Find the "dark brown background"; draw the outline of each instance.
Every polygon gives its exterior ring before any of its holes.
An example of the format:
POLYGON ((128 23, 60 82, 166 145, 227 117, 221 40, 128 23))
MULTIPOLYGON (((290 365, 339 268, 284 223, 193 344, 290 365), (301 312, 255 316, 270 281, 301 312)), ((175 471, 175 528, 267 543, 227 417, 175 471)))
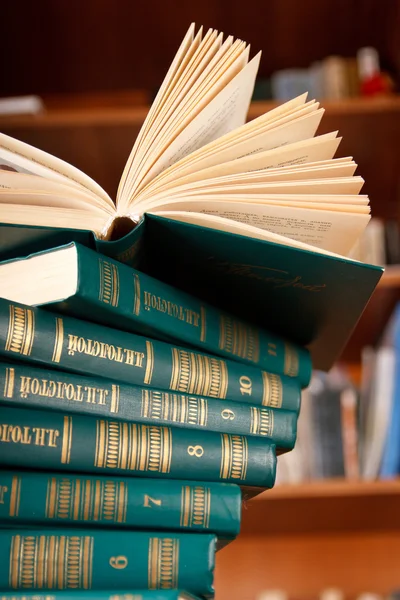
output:
POLYGON ((267 76, 277 69, 291 67, 306 67, 313 61, 334 53, 351 57, 362 45, 373 45, 378 49, 383 66, 394 74, 400 75, 400 0, 172 0, 38 0, 34 2, 13 0, 3 5, 0 44, 1 63, 0 95, 43 93, 82 92, 134 88, 156 91, 187 28, 192 21, 232 34, 251 43, 253 51, 264 50, 259 75, 267 76))

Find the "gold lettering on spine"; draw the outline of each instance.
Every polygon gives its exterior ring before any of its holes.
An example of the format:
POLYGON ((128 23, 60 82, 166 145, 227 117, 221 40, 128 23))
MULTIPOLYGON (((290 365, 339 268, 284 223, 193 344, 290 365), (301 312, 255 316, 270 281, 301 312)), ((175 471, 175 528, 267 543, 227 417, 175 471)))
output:
POLYGON ((251 416, 250 433, 252 434, 265 436, 269 437, 273 437, 274 423, 274 414, 271 409, 255 407, 250 407, 251 416))
POLYGON ((63 433, 62 445, 61 462, 63 464, 69 464, 70 460, 71 451, 72 443, 72 430, 73 426, 72 417, 64 416, 63 433))
POLYGON ((20 502, 21 486, 21 478, 17 476, 13 476, 12 481, 10 500, 9 517, 18 517, 19 511, 20 502))
POLYGON ((202 486, 183 486, 181 494, 181 512, 180 525, 183 527, 191 527, 195 526, 208 529, 209 525, 211 502, 211 493, 209 488, 202 486))
POLYGON ((46 518, 66 519, 77 521, 110 521, 116 523, 126 523, 126 516, 128 497, 128 490, 125 483, 105 480, 87 480, 76 478, 65 478, 57 479, 53 478, 48 482, 46 505, 46 518))
POLYGON ((227 315, 220 315, 220 327, 219 348, 229 353, 251 361, 255 363, 259 362, 260 349, 259 342, 259 333, 257 329, 249 326, 227 315))
POLYGON ((150 341, 146 340, 146 352, 147 356, 146 361, 146 365, 144 381, 145 384, 150 384, 152 378, 154 366, 154 350, 153 345, 150 341))
POLYGON ((299 372, 299 358, 297 350, 290 345, 285 343, 284 350, 284 374, 289 376, 294 377, 298 376, 299 372))
POLYGON ((5 349, 8 352, 12 352, 27 356, 31 353, 34 336, 35 326, 35 317, 32 309, 18 307, 11 304, 9 306, 9 323, 5 349))
POLYGON ((263 386, 263 394, 262 405, 276 408, 280 408, 282 406, 283 394, 283 390, 282 381, 279 375, 268 373, 264 371, 262 372, 263 386))
POLYGON ((179 558, 179 540, 174 538, 150 538, 149 542, 148 559, 148 589, 174 589, 178 588, 179 558))
POLYGON ((5 398, 13 398, 14 388, 15 376, 15 372, 14 368, 10 368, 6 367, 5 379, 4 394, 5 398))
POLYGON ((226 362, 220 359, 212 358, 199 354, 176 348, 172 348, 172 371, 170 383, 170 388, 174 390, 186 393, 225 399, 228 386, 228 378, 226 362))
POLYGON ((172 433, 169 427, 159 427, 99 420, 96 427, 96 450, 94 463, 96 467, 138 471, 152 471, 162 473, 170 473, 172 453, 172 433))
POLYGON ((121 388, 117 385, 112 384, 112 388, 111 405, 110 412, 113 413, 118 413, 119 409, 120 389, 121 388))
POLYGON ((139 276, 138 274, 134 274, 134 292, 135 296, 133 310, 134 314, 138 316, 140 312, 141 299, 140 296, 140 281, 139 276))
POLYGON ((100 274, 99 289, 99 300, 104 303, 116 307, 118 306, 119 298, 119 287, 120 289, 118 267, 111 263, 102 259, 99 259, 99 270, 100 274))
POLYGON ((206 312, 205 308, 201 305, 200 312, 201 324, 201 328, 200 341, 205 343, 206 339, 206 312))
POLYGON ((16 535, 12 537, 10 557, 9 576, 9 584, 12 589, 90 589, 92 584, 93 544, 93 538, 89 536, 57 536, 53 535, 27 536, 16 535))
POLYGON ((142 395, 141 416, 145 418, 168 421, 174 423, 188 424, 202 426, 206 426, 208 419, 208 402, 206 399, 189 396, 173 394, 152 390, 143 390, 142 395))
POLYGON ((63 347, 64 335, 64 329, 63 322, 62 318, 56 317, 56 323, 55 340, 52 361, 58 363, 60 362, 63 347))
POLYGON ((221 458, 220 479, 236 479, 244 481, 246 479, 248 458, 248 443, 245 436, 226 434, 221 434, 221 441, 222 451, 221 458))

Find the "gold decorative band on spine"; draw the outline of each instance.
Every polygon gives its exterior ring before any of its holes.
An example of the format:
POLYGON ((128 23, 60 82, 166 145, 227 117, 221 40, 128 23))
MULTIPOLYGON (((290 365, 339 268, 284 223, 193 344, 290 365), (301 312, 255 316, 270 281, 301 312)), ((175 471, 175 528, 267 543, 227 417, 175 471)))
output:
POLYGON ((179 394, 174 394, 153 390, 142 390, 141 416, 145 418, 156 420, 162 420, 174 423, 190 424, 200 426, 206 426, 208 419, 208 403, 207 399, 179 394))
MULTIPOLYGON (((125 594, 120 594, 116 593, 118 594, 113 594, 107 598, 109 599, 107 600, 144 600, 142 594, 129 594, 131 593, 125 594)), ((53 600, 52 598, 46 599, 48 598, 46 598, 42 600, 53 600)), ((188 596, 187 600, 191 600, 188 596)), ((56 600, 55 598, 53 599, 56 600)), ((1 600, 1 596, 0 599, 1 600)))
POLYGON ((205 309, 202 305, 200 309, 201 327, 200 341, 205 343, 206 339, 206 333, 207 329, 206 324, 206 309, 205 309))
POLYGON ((125 482, 104 480, 87 480, 79 478, 51 478, 48 483, 46 502, 46 518, 67 519, 74 521, 110 521, 114 523, 126 523, 126 516, 128 497, 128 489, 125 482))
POLYGON ((55 319, 56 323, 55 340, 52 361, 58 363, 60 362, 63 346, 64 336, 64 332, 63 319, 58 317, 55 319))
POLYGON ((107 468, 137 471, 150 471, 162 473, 170 473, 172 454, 172 430, 168 427, 160 427, 110 421, 98 420, 96 427, 96 448, 94 466, 101 468, 107 468))
POLYGON ((9 323, 5 349, 8 352, 12 352, 27 356, 30 355, 34 338, 35 326, 35 318, 33 310, 28 308, 23 308, 9 304, 9 323))
POLYGON ((118 267, 115 265, 103 259, 99 259, 99 300, 104 303, 116 307, 118 306, 119 298, 119 287, 120 289, 118 267))
POLYGON ((226 397, 228 385, 228 376, 226 362, 220 359, 210 357, 176 348, 172 348, 172 371, 170 383, 170 388, 180 392, 223 399, 226 397))
POLYGON ((112 384, 111 403, 110 413, 118 413, 119 409, 120 389, 119 385, 112 384))
POLYGON ((257 329, 249 326, 227 315, 222 314, 220 317, 220 325, 219 348, 229 353, 256 363, 259 363, 259 333, 257 329))
POLYGON ((61 536, 51 535, 29 536, 16 535, 12 537, 10 556, 9 575, 9 584, 12 589, 90 589, 92 584, 93 538, 89 536, 61 536))
POLYGON ((72 417, 64 416, 62 445, 61 462, 63 464, 69 464, 70 460, 71 451, 72 443, 72 438, 73 424, 72 417))
POLYGON ((273 436, 274 422, 274 414, 272 410, 267 408, 257 407, 250 407, 251 418, 250 431, 251 434, 264 436, 271 437, 273 436))
POLYGON ((298 376, 299 372, 299 358, 297 350, 289 344, 285 343, 284 350, 284 374, 289 376, 294 377, 298 376))
POLYGON ((136 316, 138 316, 140 312, 141 301, 140 292, 140 281, 139 276, 138 274, 134 274, 134 302, 133 311, 136 316))
POLYGON ((154 351, 153 344, 148 340, 146 340, 146 365, 144 381, 145 384, 150 384, 152 378, 154 366, 154 351))
POLYGON ((10 498, 9 517, 18 517, 19 511, 20 502, 21 488, 21 478, 15 475, 14 474, 12 481, 10 498))
POLYGON ((262 405, 276 408, 280 408, 282 406, 283 394, 283 387, 281 378, 279 375, 268 373, 262 370, 263 390, 263 394, 262 405))
POLYGON ((223 479, 235 479, 244 481, 246 479, 248 458, 248 443, 245 436, 226 434, 221 434, 222 453, 221 457, 220 478, 223 479))
POLYGON ((199 527, 203 529, 209 527, 211 500, 211 489, 204 486, 183 486, 181 494, 181 508, 180 525, 183 527, 199 527))
POLYGON ((159 538, 155 537, 149 539, 148 562, 148 589, 178 589, 179 559, 179 540, 174 538, 159 538))
POLYGON ((15 369, 13 368, 6 367, 4 393, 5 398, 12 398, 13 396, 14 391, 15 373, 15 369))

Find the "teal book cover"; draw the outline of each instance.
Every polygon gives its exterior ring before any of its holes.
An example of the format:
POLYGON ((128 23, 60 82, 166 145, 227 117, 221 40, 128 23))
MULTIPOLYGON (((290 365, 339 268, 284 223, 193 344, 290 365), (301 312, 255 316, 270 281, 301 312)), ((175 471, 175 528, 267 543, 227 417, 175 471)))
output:
POLYGON ((131 477, 94 476, 83 474, 11 470, 0 470, 0 526, 20 527, 27 524, 38 527, 91 527, 102 528, 213 533, 222 539, 233 539, 239 534, 241 520, 241 489, 234 484, 191 481, 187 480, 169 480, 131 477))
POLYGON ((58 315, 45 310, 16 303, 0 298, 0 355, 6 360, 17 360, 78 373, 103 377, 131 385, 137 385, 181 393, 220 399, 224 399, 269 407, 298 410, 301 396, 300 382, 295 378, 266 372, 252 366, 214 356, 135 334, 121 331, 71 317, 58 315))
MULTIPOLYGON (((328 370, 340 354, 382 276, 383 268, 235 234, 181 222, 147 213, 137 226, 121 239, 114 241, 99 240, 89 233, 86 242, 72 232, 69 237, 64 235, 57 240, 49 234, 47 238, 41 229, 28 227, 16 228, 20 239, 27 230, 31 244, 28 248, 9 241, 6 249, 1 242, 0 258, 9 259, 58 246, 69 241, 75 241, 96 249, 100 253, 130 265, 166 283, 193 295, 210 304, 266 329, 310 350, 314 369, 328 370)), ((8 231, 7 240, 13 240, 13 228, 2 226, 8 231)))
POLYGON ((184 589, 196 595, 211 597, 214 593, 213 585, 216 542, 215 536, 207 534, 183 534, 111 531, 80 529, 59 529, 0 529, 0 590, 69 590, 71 595, 75 590, 127 589, 131 588, 155 590, 184 589))
POLYGON ((5 592, 0 592, 0 600, 95 600, 201 600, 201 599, 183 590, 140 590, 130 589, 128 590, 108 590, 84 591, 74 590, 72 595, 70 591, 63 591, 53 590, 50 592, 39 592, 30 593, 25 592, 19 593, 14 591, 9 593, 5 592))
POLYGON ((280 453, 291 450, 296 442, 298 410, 290 411, 225 400, 173 393, 140 386, 119 384, 100 377, 87 377, 82 375, 34 367, 28 364, 0 362, 0 402, 16 407, 62 411, 91 416, 109 417, 117 420, 140 423, 147 425, 171 425, 176 427, 243 435, 265 437, 275 444, 280 453))
POLYGON ((0 464, 8 468, 39 469, 108 475, 137 476, 149 478, 180 479, 234 483, 243 486, 270 488, 274 486, 276 471, 276 447, 267 439, 262 438, 154 425, 150 426, 107 419, 67 414, 55 411, 20 409, 2 406, 1 411, 0 444, 0 464))
POLYGON ((50 310, 118 329, 188 346, 207 352, 262 368, 269 372, 298 378, 304 388, 308 385, 311 374, 311 362, 309 354, 305 348, 296 346, 264 329, 250 325, 246 322, 168 284, 94 251, 78 243, 73 243, 0 264, 0 287, 4 298, 34 306, 41 306, 50 310))

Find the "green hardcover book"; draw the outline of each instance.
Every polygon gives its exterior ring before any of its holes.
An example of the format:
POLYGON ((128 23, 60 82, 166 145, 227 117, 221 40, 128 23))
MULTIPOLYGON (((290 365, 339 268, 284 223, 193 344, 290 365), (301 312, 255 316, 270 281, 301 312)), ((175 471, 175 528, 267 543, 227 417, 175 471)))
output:
POLYGON ((233 434, 267 437, 275 445, 279 453, 291 450, 295 444, 297 429, 297 412, 258 406, 226 400, 211 399, 150 389, 143 386, 130 386, 116 383, 100 377, 90 377, 53 370, 48 370, 21 363, 0 363, 0 401, 18 407, 64 411, 95 416, 104 416, 125 421, 132 421, 149 425, 171 425, 188 429, 196 429, 233 434))
POLYGON ((73 598, 73 600, 201 600, 186 591, 178 590, 131 590, 121 591, 107 591, 103 590, 89 591, 55 591, 39 593, 35 592, 33 594, 24 592, 20 593, 12 592, 8 593, 0 592, 0 600, 64 600, 73 598))
POLYGON ((338 357, 380 279, 384 269, 347 259, 371 219, 368 195, 360 195, 364 180, 355 173, 357 165, 351 158, 334 158, 340 142, 336 132, 316 136, 324 110, 305 93, 246 123, 261 55, 250 58, 247 43, 225 39, 215 30, 197 30, 192 23, 181 44, 129 155, 114 201, 94 180, 68 163, 6 135, 0 133, 0 192, 0 250, 3 260, 77 241, 146 273, 301 346, 309 347, 314 368, 328 370, 338 357))
POLYGON ((0 354, 8 360, 18 359, 88 375, 97 375, 128 384, 138 385, 214 398, 231 400, 298 411, 300 403, 301 393, 299 382, 294 378, 268 373, 253 367, 137 335, 116 330, 70 317, 55 315, 45 310, 14 303, 0 298, 0 354))
POLYGON ((296 377, 304 387, 308 385, 311 375, 311 363, 308 351, 300 347, 296 347, 279 337, 237 319, 233 316, 175 288, 85 247, 79 244, 72 243, 46 252, 0 264, 0 286, 2 297, 31 306, 45 306, 51 310, 125 331, 142 334, 153 338, 197 348, 203 351, 253 365, 271 372, 296 377))
POLYGON ((112 477, 8 470, 0 470, 0 527, 6 524, 16 527, 24 524, 53 527, 60 526, 100 527, 164 531, 202 532, 212 533, 223 539, 233 539, 238 535, 241 521, 241 491, 237 485, 222 483, 207 483, 179 480, 148 479, 132 477, 112 477))
POLYGON ((6 529, 0 530, 0 590, 68 590, 73 595, 74 590, 151 589, 185 589, 194 594, 209 597, 213 595, 213 578, 216 542, 215 536, 208 534, 165 534, 157 532, 129 532, 81 529, 60 529, 6 529))
POLYGON ((55 471, 62 470, 84 473, 94 473, 132 475, 144 477, 238 483, 244 486, 270 488, 274 485, 276 470, 276 459, 275 446, 262 437, 250 437, 221 433, 182 429, 164 426, 149 426, 106 419, 35 410, 10 408, 2 406, 1 411, 0 436, 0 464, 4 466, 55 471))

